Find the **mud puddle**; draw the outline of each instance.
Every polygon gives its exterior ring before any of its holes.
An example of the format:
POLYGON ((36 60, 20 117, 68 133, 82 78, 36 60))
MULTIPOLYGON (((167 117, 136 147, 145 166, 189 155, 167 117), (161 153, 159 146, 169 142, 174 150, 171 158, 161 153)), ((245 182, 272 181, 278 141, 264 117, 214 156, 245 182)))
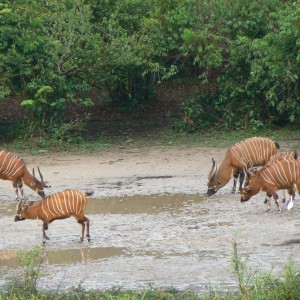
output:
MULTIPOLYGON (((271 212, 266 213, 262 198, 258 197, 244 204, 240 203, 239 196, 223 192, 210 198, 203 195, 170 194, 160 195, 114 197, 94 199, 90 198, 85 212, 91 222, 90 226, 91 242, 79 243, 80 227, 74 219, 58 220, 49 225, 48 235, 50 238, 43 250, 42 276, 39 282, 40 287, 54 289, 66 289, 80 286, 87 289, 106 289, 117 287, 128 289, 146 288, 150 285, 157 287, 174 287, 180 289, 191 289, 197 292, 205 290, 209 287, 236 288, 236 283, 230 263, 234 240, 238 243, 241 253, 247 255, 249 267, 259 271, 268 271, 280 272, 284 267, 291 256, 298 266, 300 262, 300 244, 286 242, 299 240, 300 232, 300 209, 296 203, 292 210, 278 213, 273 205, 271 212)), ((0 285, 4 284, 21 269, 17 251, 31 249, 42 242, 41 221, 35 220, 13 223, 16 203, 0 198, 0 285)))

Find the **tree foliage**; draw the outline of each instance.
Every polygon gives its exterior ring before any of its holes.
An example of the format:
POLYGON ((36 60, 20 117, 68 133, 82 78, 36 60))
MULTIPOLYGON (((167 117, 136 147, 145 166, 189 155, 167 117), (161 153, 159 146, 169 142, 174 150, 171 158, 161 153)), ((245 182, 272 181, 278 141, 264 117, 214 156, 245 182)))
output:
POLYGON ((224 126, 228 128, 292 123, 299 124, 300 109, 299 88, 300 52, 300 1, 257 0, 253 1, 217 0, 105 0, 101 1, 91 0, 13 0, 1 2, 0 10, 0 98, 10 95, 20 96, 31 122, 49 131, 61 124, 64 111, 69 104, 90 105, 89 90, 95 87, 121 108, 130 108, 142 101, 152 99, 156 84, 174 77, 201 83, 205 89, 198 95, 191 95, 184 103, 184 111, 194 122, 193 130, 212 125, 224 126), (215 92, 211 93, 205 85, 215 85, 215 92))

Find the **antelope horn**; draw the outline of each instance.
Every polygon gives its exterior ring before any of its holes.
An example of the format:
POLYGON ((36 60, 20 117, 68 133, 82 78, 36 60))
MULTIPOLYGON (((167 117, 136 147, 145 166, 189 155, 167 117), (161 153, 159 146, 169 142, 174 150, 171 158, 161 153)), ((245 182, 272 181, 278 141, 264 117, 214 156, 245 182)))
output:
POLYGON ((209 181, 215 174, 217 169, 216 162, 214 159, 215 158, 212 158, 212 162, 213 164, 208 176, 209 181))
POLYGON ((23 199, 22 197, 17 205, 17 210, 21 209, 21 207, 23 203, 23 199))
POLYGON ((35 173, 35 169, 33 167, 32 173, 35 180, 36 180, 35 173))
POLYGON ((40 176, 42 185, 44 184, 43 180, 43 176, 38 166, 38 171, 40 176))
POLYGON ((252 162, 248 164, 246 172, 247 174, 251 174, 253 167, 253 163, 252 162))

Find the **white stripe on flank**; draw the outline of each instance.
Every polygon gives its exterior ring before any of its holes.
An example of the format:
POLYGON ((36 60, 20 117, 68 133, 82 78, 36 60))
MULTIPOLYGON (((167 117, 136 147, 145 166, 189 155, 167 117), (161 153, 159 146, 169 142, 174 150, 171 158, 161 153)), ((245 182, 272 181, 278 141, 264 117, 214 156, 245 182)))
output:
POLYGON ((292 173, 291 165, 288 160, 287 166, 288 164, 288 169, 289 175, 291 179, 292 182, 295 182, 295 174, 292 173))
POLYGON ((70 208, 70 212, 73 213, 72 201, 70 200, 72 200, 69 193, 69 189, 67 192, 69 206, 70 208))
POLYGON ((282 184, 284 185, 286 184, 287 186, 289 182, 286 179, 285 173, 286 171, 281 162, 280 160, 279 163, 275 164, 275 168, 278 172, 278 177, 280 181, 281 179, 282 184))
POLYGON ((10 153, 7 153, 5 156, 4 160, 3 158, 2 164, 0 168, 0 172, 2 173, 2 170, 1 172, 3 165, 5 168, 5 165, 4 164, 7 157, 10 153))
POLYGON ((243 161, 243 160, 238 153, 234 147, 232 147, 231 150, 232 150, 234 155, 236 158, 241 164, 242 165, 244 166, 242 167, 247 167, 247 163, 243 161))
POLYGON ((79 209, 79 205, 78 201, 79 203, 78 193, 79 192, 75 191, 76 197, 76 215, 78 215, 79 211, 78 213, 79 209))
POLYGON ((47 200, 43 201, 42 199, 42 210, 45 215, 46 215, 47 219, 49 218, 47 213, 46 212, 45 208, 44 210, 44 205, 47 200))
POLYGON ((64 194, 62 193, 64 192, 57 194, 58 197, 57 206, 62 216, 66 213, 65 212, 62 206, 62 198, 58 196, 60 195, 58 194, 62 195, 60 194, 64 194))
POLYGON ((58 193, 55 194, 50 197, 51 201, 51 204, 54 210, 55 210, 56 216, 60 216, 61 214, 61 212, 59 206, 60 199, 58 195, 58 193))
POLYGON ((75 203, 73 202, 75 202, 73 190, 71 192, 72 205, 73 203, 72 207, 73 205, 73 213, 77 212, 76 211, 75 207, 75 203))
POLYGON ((82 198, 83 196, 81 192, 79 192, 80 198, 80 207, 78 215, 79 214, 82 212, 83 208, 83 200, 85 199, 82 198))
POLYGON ((265 160, 267 159, 264 159, 263 151, 265 142, 263 141, 265 140, 259 139, 258 149, 259 151, 259 161, 263 162, 265 160))
POLYGON ((2 173, 6 175, 7 177, 9 172, 10 174, 11 165, 14 160, 15 160, 14 157, 11 157, 11 158, 8 163, 7 162, 6 168, 2 173))
POLYGON ((267 176, 266 176, 265 172, 262 172, 261 175, 265 181, 269 182, 270 184, 274 184, 274 183, 271 178, 270 178, 267 176))
POLYGON ((70 195, 69 196, 69 191, 65 191, 64 193, 66 194, 68 201, 69 211, 72 215, 73 210, 72 207, 71 203, 72 205, 70 195))
POLYGON ((57 216, 57 214, 54 207, 53 206, 51 196, 50 198, 46 198, 45 201, 46 202, 48 211, 51 215, 56 216, 57 216), (54 212, 52 211, 53 208, 54 212), (51 208, 52 206, 52 209, 51 208))
POLYGON ((6 175, 9 176, 10 176, 12 172, 14 172, 18 166, 20 162, 21 164, 22 167, 22 161, 21 163, 19 159, 15 158, 10 169, 8 174, 6 175))
POLYGON ((71 202, 72 198, 71 200, 71 195, 69 193, 70 191, 69 190, 65 193, 67 193, 67 197, 70 210, 71 215, 73 212, 72 203, 71 202))
POLYGON ((65 211, 66 213, 70 213, 68 208, 67 203, 69 200, 68 198, 66 202, 65 192, 63 192, 63 199, 65 206, 65 211))
POLYGON ((279 167, 275 165, 277 164, 273 165, 268 169, 269 173, 269 176, 272 177, 272 178, 274 182, 277 187, 284 185, 284 183, 280 178, 280 174, 278 168, 279 167))
POLYGON ((259 158, 259 153, 258 151, 256 138, 252 138, 254 139, 249 140, 249 147, 248 147, 251 151, 251 158, 252 160, 255 165, 260 161, 259 158))
POLYGON ((13 177, 23 166, 22 164, 11 176, 13 177))

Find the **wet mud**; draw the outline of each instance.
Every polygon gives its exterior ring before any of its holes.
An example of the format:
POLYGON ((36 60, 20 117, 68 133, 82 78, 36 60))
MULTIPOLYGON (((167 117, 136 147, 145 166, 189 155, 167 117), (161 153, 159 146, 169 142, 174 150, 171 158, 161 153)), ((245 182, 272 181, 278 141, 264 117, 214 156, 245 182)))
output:
MULTIPOLYGON (((173 166, 169 152, 150 153, 137 155, 114 155, 103 157, 101 161, 114 162, 107 164, 107 173, 97 173, 98 165, 89 167, 93 179, 87 180, 82 165, 78 164, 76 188, 83 190, 94 188, 96 194, 89 200, 85 212, 90 221, 91 242, 84 241, 79 244, 80 226, 73 218, 55 221, 49 225, 48 235, 50 238, 43 250, 42 278, 38 281, 40 287, 54 289, 69 289, 80 286, 87 289, 109 289, 115 287, 126 289, 140 289, 150 287, 172 287, 200 292, 211 287, 218 287, 222 289, 234 289, 237 285, 231 266, 233 243, 237 242, 240 253, 248 257, 247 264, 253 271, 271 271, 275 274, 281 272, 291 257, 294 261, 296 266, 300 266, 300 212, 299 195, 292 210, 278 212, 272 202, 271 212, 266 212, 263 194, 259 194, 246 203, 241 204, 239 195, 230 193, 231 183, 212 197, 206 197, 206 182, 212 150, 201 152, 197 149, 176 152, 173 166), (148 168, 138 169, 143 161, 149 161, 148 168)), ((30 220, 14 223, 14 217, 16 204, 13 200, 13 190, 10 183, 1 181, 0 210, 0 285, 4 285, 21 270, 18 251, 31 249, 42 242, 42 221, 30 220)), ((62 175, 66 168, 73 171, 69 173, 69 180, 75 178, 74 165, 80 161, 84 163, 86 158, 67 158, 69 166, 50 163, 43 170, 54 183, 57 190, 70 187, 66 182, 67 174, 62 175)), ((215 151, 215 157, 222 156, 223 152, 215 151)), ((27 188, 28 194, 35 198, 27 188)))

